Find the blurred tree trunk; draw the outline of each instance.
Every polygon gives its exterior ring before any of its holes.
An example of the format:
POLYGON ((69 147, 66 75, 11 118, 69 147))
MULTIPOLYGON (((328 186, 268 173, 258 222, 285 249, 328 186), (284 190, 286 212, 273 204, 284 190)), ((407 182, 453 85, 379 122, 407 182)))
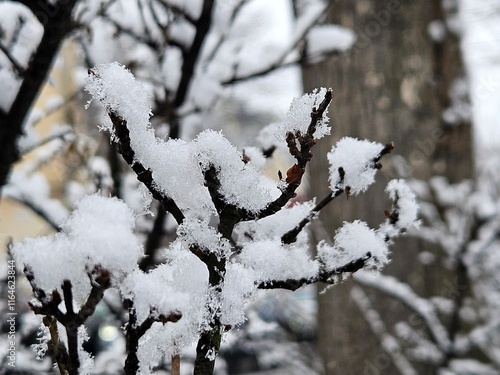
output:
MULTIPOLYGON (((458 39, 446 31, 441 1, 386 1, 364 0, 336 2, 329 10, 328 21, 353 29, 357 34, 358 40, 352 51, 344 56, 303 69, 304 88, 306 92, 321 86, 332 87, 335 98, 330 109, 332 136, 318 143, 315 155, 325 155, 342 136, 366 138, 383 143, 394 141, 397 147, 389 157, 382 160, 384 167, 366 196, 338 200, 322 211, 321 219, 328 232, 333 233, 342 223, 358 217, 375 226, 385 219, 384 210, 390 207, 388 203, 379 199, 388 180, 399 177, 413 177, 425 180, 436 174, 444 175, 454 182, 473 176, 471 126, 468 120, 458 121, 458 125, 452 126, 444 121, 442 114, 450 105, 449 90, 463 73, 458 39), (429 23, 434 20, 431 31, 438 39, 429 37, 429 23)), ((353 282, 349 281, 319 294, 319 346, 324 363, 326 374, 397 374, 398 372, 373 336, 349 295, 353 282)), ((382 272, 389 273, 410 284, 421 295, 439 294, 443 287, 443 280, 436 270, 418 264, 417 255, 427 245, 415 238, 396 242, 393 248, 392 263, 382 272)), ((326 157, 315 156, 310 166, 312 196, 322 197, 328 193, 323 188, 327 179, 326 157)), ((383 317, 391 319, 405 319, 404 312, 392 301, 377 298, 374 304, 383 317)), ((433 373, 433 368, 418 368, 420 372, 433 373)), ((446 119, 453 119, 453 113, 448 111, 446 119)))

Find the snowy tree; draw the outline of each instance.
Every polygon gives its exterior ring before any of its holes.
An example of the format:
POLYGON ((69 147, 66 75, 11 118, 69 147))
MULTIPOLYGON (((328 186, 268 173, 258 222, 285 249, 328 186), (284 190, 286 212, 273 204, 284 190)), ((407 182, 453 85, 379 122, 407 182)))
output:
POLYGON ((380 270, 388 261, 387 244, 408 228, 416 225, 417 207, 413 194, 402 180, 392 180, 387 189, 394 206, 387 213, 388 218, 375 231, 359 220, 344 224, 335 235, 333 245, 320 243, 317 257, 309 258, 307 234, 302 230, 326 204, 342 194, 356 195, 366 190, 373 181, 380 159, 394 146, 346 138, 330 151, 331 193, 320 202, 291 206, 287 205, 300 184, 314 144, 329 132, 326 112, 332 98, 331 90, 322 89, 295 100, 282 126, 274 129, 275 138, 284 140, 296 161, 276 185, 271 183, 218 132, 206 130, 189 142, 172 139, 165 141, 156 138, 149 122, 151 110, 147 92, 122 65, 98 65, 90 71, 85 89, 103 104, 110 118, 101 127, 110 132, 121 154, 151 194, 178 221, 177 238, 166 251, 166 261, 147 274, 140 270, 137 261, 143 250, 132 232, 135 217, 127 206, 115 198, 106 198, 94 195, 83 199, 57 236, 28 240, 15 245, 13 251, 16 261, 23 266, 35 294, 31 307, 35 313, 43 315, 51 350, 58 365, 70 374, 88 370, 90 359, 80 347, 86 336, 81 324, 90 316, 108 288, 116 288, 129 309, 125 332, 127 355, 124 370, 127 374, 146 373, 164 355, 176 355, 185 346, 198 340, 194 374, 212 374, 223 333, 243 320, 245 303, 258 289, 297 289, 304 285, 321 281, 334 284, 360 269, 380 270))
MULTIPOLYGON (((1 65, 2 83, 0 155, 2 194, 33 209, 59 233, 53 236, 17 243, 13 251, 19 267, 24 267, 35 296, 30 309, 44 317, 37 350, 40 357, 48 350, 62 372, 90 372, 92 357, 81 348, 89 335, 84 327, 103 303, 125 326, 123 339, 94 359, 96 367, 104 371, 106 358, 124 362, 127 373, 147 372, 166 355, 177 361, 182 348, 199 341, 194 368, 199 373, 212 371, 223 333, 245 320, 243 308, 259 289, 295 289, 318 281, 333 283, 362 268, 379 269, 388 261, 387 244, 410 222, 404 213, 415 215, 414 201, 401 181, 388 184, 388 192, 395 204, 386 221, 375 231, 358 219, 339 228, 331 243, 320 243, 317 257, 308 256, 308 239, 304 229, 323 207, 339 195, 353 196, 366 190, 379 166, 379 159, 393 147, 344 137, 330 152, 330 191, 323 200, 292 205, 316 141, 329 133, 326 114, 332 93, 324 89, 294 100, 284 121, 264 129, 259 137, 262 144, 239 151, 219 132, 204 131, 206 118, 223 93, 237 86, 241 90, 248 82, 299 63, 309 63, 349 49, 355 39, 352 31, 333 25, 317 25, 329 4, 318 0, 305 3, 284 44, 248 43, 255 26, 255 1, 194 1, 185 4, 173 1, 46 1, 2 1, 1 65), (55 155, 87 148, 77 126, 56 126, 48 137, 42 139, 34 130, 42 117, 67 103, 57 97, 41 111, 32 107, 39 90, 45 80, 64 40, 72 40, 82 60, 81 82, 103 106, 108 119, 100 127, 110 133, 116 148, 130 168, 124 170, 111 147, 108 160, 82 153, 89 181, 71 181, 68 196, 55 200, 40 167, 55 155), (261 166, 282 145, 295 161, 285 174, 278 172, 278 183, 262 176, 261 166), (144 198, 153 200, 154 217, 137 214, 147 209, 144 198), (141 84, 120 64, 101 65, 117 60, 131 69, 141 84), (20 157, 34 151, 36 157, 19 164, 20 157), (137 177, 143 187, 138 193, 134 181, 137 177), (110 194, 122 199, 106 198, 110 194)), ((49 371, 50 360, 33 366, 22 352, 27 365, 19 371, 49 371)), ((26 330, 40 323, 25 314, 22 321, 26 330)))

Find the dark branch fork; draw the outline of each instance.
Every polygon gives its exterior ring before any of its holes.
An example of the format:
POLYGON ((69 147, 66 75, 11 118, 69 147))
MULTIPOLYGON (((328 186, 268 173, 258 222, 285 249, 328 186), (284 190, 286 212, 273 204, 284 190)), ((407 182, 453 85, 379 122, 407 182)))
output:
POLYGON ((171 312, 169 315, 159 314, 155 311, 151 310, 149 315, 141 324, 137 324, 137 317, 133 303, 133 301, 128 299, 126 303, 128 307, 129 315, 129 320, 125 329, 126 333, 126 349, 127 355, 124 368, 126 375, 134 375, 138 373, 139 367, 139 361, 137 353, 140 339, 152 326, 156 322, 164 324, 168 322, 174 323, 180 320, 182 316, 181 312, 175 311, 171 312))
MULTIPOLYGON (((52 291, 50 296, 36 285, 35 276, 31 268, 25 267, 24 272, 33 290, 37 303, 29 303, 30 307, 35 314, 44 315, 43 323, 49 328, 51 339, 50 347, 61 374, 78 375, 80 366, 78 334, 78 329, 94 312, 99 302, 103 299, 105 291, 111 287, 111 275, 109 271, 97 265, 93 270, 88 272, 90 283, 92 287, 86 301, 77 313, 74 309, 73 287, 70 280, 64 280, 61 287, 64 299, 57 290, 52 291), (67 338, 67 348, 59 338, 57 327, 57 321, 65 327, 67 338), (66 313, 62 312, 58 306, 64 301, 66 313)), ((181 319, 182 315, 179 311, 172 311, 169 315, 159 314, 152 309, 149 315, 141 324, 137 324, 137 318, 132 301, 127 300, 129 309, 129 319, 125 333, 127 352, 124 370, 127 375, 135 375, 139 369, 139 361, 137 355, 139 340, 155 322, 165 323, 170 322, 176 322, 181 319)))
POLYGON ((104 293, 111 285, 111 276, 108 271, 100 267, 96 266, 94 269, 88 272, 89 279, 92 286, 90 293, 86 301, 77 313, 74 311, 73 302, 73 286, 69 280, 64 280, 61 288, 63 293, 66 312, 64 313, 59 309, 59 305, 63 300, 59 292, 55 289, 49 296, 41 289, 36 285, 35 276, 32 270, 28 266, 23 270, 32 287, 37 303, 29 303, 30 307, 35 314, 44 315, 44 324, 49 328, 51 336, 51 347, 53 351, 53 355, 62 374, 77 375, 79 372, 80 362, 78 352, 78 328, 83 325, 87 318, 93 314, 98 303, 102 300, 104 293), (59 338, 56 321, 60 322, 65 327, 68 345, 67 349, 59 338))

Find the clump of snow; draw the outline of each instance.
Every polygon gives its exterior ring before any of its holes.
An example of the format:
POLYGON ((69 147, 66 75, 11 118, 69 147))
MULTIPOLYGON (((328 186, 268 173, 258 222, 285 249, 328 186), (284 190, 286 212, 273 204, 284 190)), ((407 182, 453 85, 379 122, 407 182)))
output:
POLYGON ((120 287, 124 297, 133 301, 137 320, 136 324, 139 325, 147 318, 151 315, 156 318, 160 315, 169 316, 172 312, 179 311, 179 306, 184 306, 188 297, 184 294, 176 291, 170 285, 172 277, 172 271, 170 267, 160 266, 148 273, 146 273, 138 269, 133 273, 127 277, 120 287))
POLYGON ((317 262, 311 259, 306 251, 307 247, 290 245, 286 246, 282 244, 279 238, 259 241, 254 241, 244 245, 243 249, 239 256, 242 264, 255 270, 259 281, 296 279, 299 274, 301 278, 311 278, 317 274, 318 270, 318 266, 317 262))
POLYGON ((254 212, 264 208, 272 199, 268 190, 263 188, 260 182, 262 177, 252 164, 243 162, 243 156, 221 133, 210 130, 206 130, 199 135, 195 141, 195 145, 198 152, 198 160, 202 169, 206 171, 211 167, 215 167, 217 171, 221 186, 220 192, 228 203, 248 210, 254 212))
POLYGON ((227 264, 221 299, 221 323, 227 325, 235 326, 245 321, 245 308, 248 302, 253 298, 257 288, 255 284, 256 276, 255 271, 236 262, 231 262, 227 264))
POLYGON ((354 31, 339 25, 327 24, 329 25, 316 25, 308 31, 306 41, 307 50, 306 51, 308 59, 313 61, 321 57, 326 54, 338 51, 342 52, 346 51, 352 47, 356 40, 356 35, 354 31))
POLYGON ((334 191, 341 189, 350 188, 350 193, 354 195, 364 192, 374 182, 376 171, 377 171, 374 160, 379 156, 384 147, 382 144, 365 140, 361 140, 349 137, 344 137, 334 146, 327 156, 330 166, 329 174, 330 188, 334 191), (339 168, 342 168, 345 174, 342 178, 339 172, 339 168))
MULTIPOLYGON (((102 64, 92 68, 89 75, 85 81, 85 90, 102 103, 106 110, 117 113, 126 119, 129 125, 129 130, 139 127, 148 127, 151 113, 150 99, 148 93, 142 85, 136 81, 132 73, 119 63, 115 62, 110 64, 102 64)), ((133 132, 138 135, 142 134, 149 136, 146 140, 150 140, 155 135, 150 127, 148 132, 133 132)), ((113 130, 110 123, 108 128, 104 128, 113 134, 113 130)), ((91 100, 86 106, 90 105, 91 100)))
POLYGON ((142 254, 142 247, 133 232, 135 219, 131 210, 122 202, 115 198, 106 198, 96 195, 86 197, 80 201, 72 215, 63 225, 62 232, 53 236, 41 237, 34 239, 28 239, 15 244, 13 248, 13 255, 19 265, 30 267, 33 272, 36 285, 47 292, 54 290, 61 290, 61 286, 64 280, 68 280, 72 283, 75 300, 78 305, 84 302, 91 288, 87 274, 98 265, 111 273, 113 285, 118 285, 126 275, 132 272, 137 266, 137 260, 142 254))
POLYGON ((215 212, 209 193, 204 184, 204 178, 199 165, 196 147, 192 142, 171 139, 166 142, 158 140, 150 146, 155 149, 156 154, 155 158, 151 155, 150 163, 145 165, 149 166, 152 171, 153 179, 166 194, 173 199, 186 216, 201 217, 207 219, 215 212), (191 193, 186 194, 187 190, 191 193))
POLYGON ((364 267, 370 269, 379 270, 389 261, 388 256, 388 248, 384 239, 380 236, 364 222, 357 220, 353 222, 345 222, 343 226, 337 230, 334 238, 334 242, 333 246, 323 241, 318 244, 318 257, 326 269, 336 269, 356 260, 363 259, 367 259, 364 267))
POLYGON ((447 36, 447 28, 445 23, 441 20, 432 20, 428 25, 427 30, 428 34, 432 40, 436 43, 443 43, 445 40, 447 36))
POLYGON ((150 294, 168 298, 173 301, 163 301, 164 306, 175 306, 182 314, 182 318, 174 324, 154 324, 140 340, 138 351, 141 369, 141 373, 146 373, 166 355, 167 357, 179 353, 181 349, 187 347, 198 339, 201 328, 207 324, 205 315, 208 291, 208 272, 206 266, 179 241, 174 241, 166 251, 166 263, 159 266, 158 276, 164 281, 150 285, 153 289, 150 294), (175 292, 168 297, 169 292, 164 291, 166 284, 175 292))
POLYGON ((182 224, 178 227, 177 232, 180 240, 185 243, 187 248, 195 244, 199 246, 204 251, 208 251, 217 255, 219 259, 229 257, 231 250, 231 246, 228 240, 222 237, 222 235, 207 223, 204 221, 193 219, 185 219, 182 224))
POLYGON ((449 107, 443 110, 442 117, 448 126, 458 126, 470 122, 471 116, 471 106, 469 96, 469 85, 467 80, 463 77, 458 77, 452 83, 449 91, 449 95, 451 103, 449 107))
MULTIPOLYGON (((290 132, 295 134, 298 130, 302 134, 306 134, 311 121, 311 115, 312 109, 318 107, 325 97, 327 90, 326 88, 320 88, 319 90, 315 89, 312 93, 303 95, 299 98, 294 98, 282 124, 278 126, 274 135, 278 140, 283 141, 286 139, 286 134, 290 132)), ((319 139, 330 134, 330 128, 328 124, 328 110, 325 110, 322 118, 318 122, 316 129, 313 135, 315 139, 319 139)))

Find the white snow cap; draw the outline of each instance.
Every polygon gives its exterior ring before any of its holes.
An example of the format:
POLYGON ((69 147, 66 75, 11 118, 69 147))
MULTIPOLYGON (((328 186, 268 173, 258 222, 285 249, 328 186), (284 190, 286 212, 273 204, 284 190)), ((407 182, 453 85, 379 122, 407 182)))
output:
MULTIPOLYGON (((294 98, 286 115, 283 123, 275 129, 274 135, 281 141, 284 141, 288 132, 294 133, 299 130, 302 134, 306 133, 311 121, 311 113, 314 106, 316 109, 325 97, 327 90, 326 88, 321 88, 319 89, 315 89, 312 93, 303 95, 299 98, 294 98)), ((330 134, 330 127, 328 124, 328 109, 323 113, 323 118, 319 120, 314 134, 314 138, 319 139, 330 134)))
POLYGON ((343 226, 337 230, 334 239, 334 244, 333 246, 323 241, 318 245, 318 257, 327 269, 336 269, 356 260, 367 258, 364 268, 379 270, 389 261, 388 256, 388 247, 384 239, 380 236, 363 221, 357 220, 353 222, 345 222, 343 226), (367 257, 368 252, 371 255, 367 257))
POLYGON ((223 136, 221 132, 216 132, 212 130, 206 130, 197 137, 194 144, 196 148, 198 160, 202 169, 206 171, 211 167, 216 167, 221 185, 221 192, 224 198, 227 203, 255 212, 265 207, 271 200, 270 192, 262 187, 261 180, 262 176, 252 164, 243 162, 243 155, 223 136))
POLYGON ((297 278, 297 274, 305 278, 311 278, 317 274, 318 270, 318 265, 316 261, 312 260, 307 252, 307 247, 303 244, 283 245, 279 237, 273 239, 250 242, 244 246, 239 258, 244 265, 255 270, 259 281, 282 280, 297 278))
POLYGON ((98 266, 108 270, 111 274, 113 284, 117 285, 123 278, 137 267, 137 261, 143 253, 141 244, 133 233, 135 219, 132 211, 121 201, 115 198, 107 198, 97 195, 92 195, 86 197, 79 202, 76 209, 68 220, 63 226, 62 232, 52 236, 29 239, 14 245, 13 252, 14 257, 19 265, 28 266, 33 270, 36 285, 48 293, 56 289, 61 292, 61 286, 64 280, 69 280, 72 284, 75 301, 78 305, 85 302, 91 287, 87 273, 98 266))
POLYGON ((344 137, 334 146, 327 156, 330 166, 330 175, 329 180, 332 191, 345 188, 350 186, 350 194, 355 195, 364 192, 374 181, 376 171, 374 163, 374 159, 380 154, 384 147, 382 144, 365 140, 361 140, 349 137, 344 137), (339 168, 343 169, 345 174, 342 182, 342 179, 339 173, 339 168))

